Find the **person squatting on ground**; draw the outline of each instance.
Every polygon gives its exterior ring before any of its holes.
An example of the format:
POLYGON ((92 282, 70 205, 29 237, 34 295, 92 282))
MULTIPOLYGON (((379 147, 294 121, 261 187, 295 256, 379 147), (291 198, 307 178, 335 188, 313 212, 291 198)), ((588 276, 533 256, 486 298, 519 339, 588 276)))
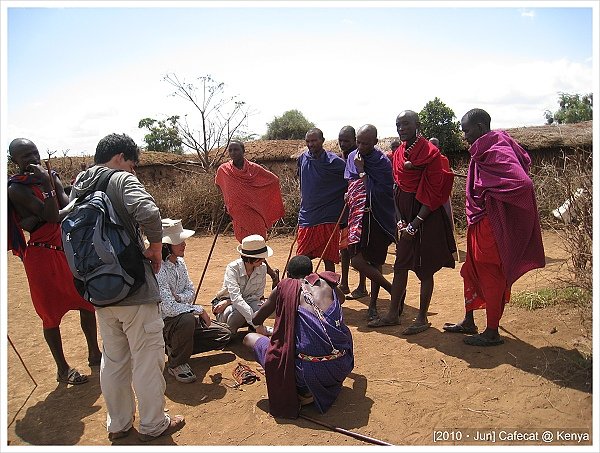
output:
MULTIPOLYGON (((257 234, 268 240, 268 230, 274 223, 285 215, 285 211, 281 194, 280 181, 278 176, 256 163, 248 161, 244 156, 245 152, 244 144, 240 141, 231 141, 227 149, 231 161, 223 163, 218 167, 215 177, 215 183, 222 192, 226 209, 232 219, 235 238, 241 243, 242 239, 253 234, 257 234)), ((265 260, 267 271, 272 280, 272 287, 275 287, 279 280, 279 270, 271 268, 265 260)))
POLYGON ((266 243, 264 238, 259 235, 251 235, 242 239, 241 244, 236 247, 241 257, 229 263, 226 267, 222 289, 218 292, 214 301, 212 310, 219 322, 227 323, 233 335, 237 333, 238 329, 246 325, 265 335, 270 334, 270 330, 263 326, 256 327, 252 321, 254 314, 263 303, 267 272, 265 262, 266 258, 272 256, 273 250, 266 243))
POLYGON ((10 159, 19 167, 19 173, 8 178, 8 230, 9 238, 8 249, 22 260, 27 277, 32 301, 36 312, 42 321, 44 338, 56 363, 57 369, 56 378, 58 382, 70 384, 84 384, 89 378, 69 366, 64 355, 60 326, 63 317, 69 310, 78 310, 80 314, 80 323, 87 342, 89 366, 100 366, 101 354, 98 344, 96 319, 94 307, 79 294, 74 285, 73 278, 63 250, 60 227, 59 210, 68 204, 68 198, 65 193, 59 176, 54 172, 49 173, 41 164, 39 152, 34 142, 24 138, 16 138, 9 145, 10 159), (29 231, 29 240, 26 244, 23 230, 29 231))
MULTIPOLYGON (((359 284, 354 290, 350 291, 348 278, 350 263, 350 255, 348 249, 348 227, 347 223, 348 217, 348 210, 346 210, 340 224, 340 248, 341 278, 339 288, 346 296, 346 299, 356 299, 368 296, 368 292, 366 288, 366 277, 363 273, 359 273, 359 284)), ((346 161, 349 154, 357 148, 356 143, 356 134, 355 129, 351 126, 344 126, 340 131, 338 137, 338 145, 342 153, 342 158, 346 161)))
POLYGON ((186 244, 185 240, 193 235, 196 231, 183 229, 181 220, 163 219, 162 246, 162 264, 157 276, 161 300, 160 308, 164 324, 163 332, 168 359, 167 364, 168 371, 178 382, 189 383, 196 381, 196 377, 188 362, 192 355, 207 351, 223 349, 230 339, 231 333, 227 325, 211 320, 208 314, 201 305, 194 305, 195 291, 184 260, 186 244))
POLYGON ((335 271, 335 264, 340 262, 339 248, 340 238, 339 227, 337 223, 345 203, 343 198, 348 186, 344 177, 345 161, 332 152, 323 149, 324 138, 321 129, 313 128, 306 133, 305 140, 308 149, 299 156, 297 163, 301 197, 298 221, 298 242, 296 254, 307 256, 312 259, 323 257, 325 269, 329 271, 335 271))
POLYGON ((95 165, 79 175, 74 183, 70 198, 74 199, 93 187, 103 173, 113 169, 122 170, 113 174, 108 183, 106 193, 130 237, 137 242, 144 255, 145 282, 138 290, 115 305, 96 308, 103 345, 102 361, 100 371, 100 383, 107 409, 107 429, 111 441, 128 436, 133 424, 137 397, 139 417, 139 440, 150 441, 160 436, 172 434, 184 426, 186 420, 180 415, 170 416, 164 412, 166 383, 163 375, 165 347, 163 336, 163 322, 160 312, 160 293, 155 275, 161 268, 162 231, 160 211, 152 196, 148 193, 135 175, 135 169, 138 163, 140 150, 130 136, 113 133, 100 140, 97 146, 94 158, 95 165), (149 241, 149 246, 145 251, 140 226, 149 241))
POLYGON ((428 321, 427 314, 434 287, 434 274, 443 267, 455 268, 453 254, 456 250, 451 223, 442 205, 448 200, 453 185, 453 174, 450 170, 448 161, 433 144, 419 134, 420 121, 417 113, 408 109, 400 113, 396 120, 397 132, 402 143, 393 156, 393 174, 396 185, 395 202, 397 217, 398 238, 394 268, 394 276, 390 308, 386 316, 368 323, 370 327, 377 327, 400 324, 399 318, 403 308, 409 269, 415 272, 420 281, 420 301, 418 315, 411 325, 403 331, 404 335, 416 334, 425 330, 432 324, 428 321))
POLYGON ((393 180, 390 160, 374 145, 378 144, 377 129, 368 123, 360 128, 357 135, 358 148, 350 153, 346 162, 345 177, 348 181, 347 202, 349 212, 348 225, 348 247, 353 267, 371 280, 371 295, 367 317, 369 321, 377 318, 377 300, 380 286, 390 293, 393 285, 382 275, 382 266, 385 262, 389 244, 395 241, 395 224, 393 206, 393 180))
POLYGON ((300 255, 291 258, 288 269, 288 278, 284 278, 275 289, 253 319, 258 326, 275 311, 274 331, 271 339, 259 334, 251 333, 244 338, 243 344, 254 350, 255 356, 265 371, 269 403, 269 411, 274 417, 297 418, 301 405, 313 402, 320 412, 324 413, 331 407, 341 390, 343 382, 354 367, 353 343, 350 331, 344 322, 341 305, 344 301, 344 296, 337 286, 339 275, 327 271, 318 274, 312 273, 313 268, 309 257, 300 255))
POLYGON ((442 328, 449 332, 474 334, 463 339, 466 344, 476 346, 492 346, 504 343, 498 332, 499 324, 505 305, 509 301, 512 284, 529 270, 545 267, 545 258, 538 212, 533 183, 529 175, 531 160, 526 151, 505 131, 494 131, 490 130, 491 118, 486 111, 476 108, 467 112, 461 120, 461 128, 469 145, 470 160, 466 183, 467 249, 465 261, 460 271, 464 281, 465 317, 460 323, 446 323, 442 328), (474 320, 474 309, 486 309, 486 329, 480 335, 474 320))

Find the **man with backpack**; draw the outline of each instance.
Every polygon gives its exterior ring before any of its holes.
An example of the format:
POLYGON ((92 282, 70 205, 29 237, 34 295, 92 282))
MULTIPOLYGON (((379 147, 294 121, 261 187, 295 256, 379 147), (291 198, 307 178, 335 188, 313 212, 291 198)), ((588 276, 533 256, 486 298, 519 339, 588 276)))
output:
POLYGON ((160 436, 173 434, 186 424, 182 415, 170 416, 164 413, 166 383, 163 375, 165 346, 163 336, 163 321, 159 310, 160 296, 155 274, 159 271, 162 259, 162 227, 159 209, 154 200, 134 174, 139 160, 139 148, 128 135, 109 134, 98 143, 94 159, 95 165, 77 176, 70 197, 74 199, 97 189, 96 185, 104 173, 112 169, 121 170, 110 176, 105 192, 115 212, 132 240, 137 243, 144 256, 145 280, 140 287, 115 304, 96 308, 103 344, 103 355, 100 373, 100 382, 107 408, 107 427, 111 441, 128 436, 133 424, 137 397, 140 421, 138 430, 140 441, 150 441, 160 436), (145 251, 140 229, 141 227, 150 244, 145 251))
POLYGON ((96 320, 93 306, 77 293, 65 257, 61 240, 59 224, 59 209, 69 203, 62 184, 56 172, 48 172, 41 164, 39 152, 34 142, 24 138, 17 138, 10 143, 9 148, 10 159, 19 167, 19 173, 10 177, 8 181, 8 217, 9 249, 22 260, 28 280, 31 298, 36 312, 42 321, 44 337, 57 365, 57 382, 73 385, 88 383, 88 377, 79 373, 75 368, 71 368, 65 359, 60 329, 60 323, 64 315, 71 310, 79 310, 82 329, 87 340, 89 366, 100 366, 101 353, 98 346, 96 320), (23 229, 29 233, 29 240, 26 244, 23 229))

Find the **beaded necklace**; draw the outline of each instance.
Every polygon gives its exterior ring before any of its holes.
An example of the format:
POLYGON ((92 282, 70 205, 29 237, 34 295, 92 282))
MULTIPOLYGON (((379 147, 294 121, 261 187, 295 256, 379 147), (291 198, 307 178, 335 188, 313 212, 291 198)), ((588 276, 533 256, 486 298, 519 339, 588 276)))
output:
MULTIPOLYGON (((318 319, 329 342, 332 348, 332 354, 338 354, 340 351, 334 346, 332 341, 324 325, 325 315, 322 309, 317 306, 314 300, 312 293, 301 286, 301 291, 303 296, 306 303, 312 307, 318 319)), ((302 282, 310 286, 311 286, 307 279, 302 282)), ((337 325, 340 321, 335 321, 337 325)))
POLYGON ((417 134, 416 137, 415 141, 406 149, 405 150, 405 158, 408 159, 409 157, 410 152, 415 146, 418 142, 421 137, 421 135, 417 134))

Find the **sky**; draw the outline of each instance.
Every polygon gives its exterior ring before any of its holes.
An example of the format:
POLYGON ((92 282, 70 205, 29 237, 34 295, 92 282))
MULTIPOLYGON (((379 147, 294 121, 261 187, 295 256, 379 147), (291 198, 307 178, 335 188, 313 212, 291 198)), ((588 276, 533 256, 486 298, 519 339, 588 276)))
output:
POLYGON ((455 112, 457 120, 469 109, 480 106, 491 114, 493 129, 545 124, 544 110, 557 111, 559 93, 598 93, 597 60, 597 2, 236 2, 30 2, 2 1, 2 146, 6 150, 12 138, 25 137, 35 141, 43 156, 48 149, 71 155, 93 154, 98 141, 110 132, 126 133, 143 146, 146 130, 137 128, 140 119, 148 117, 157 119, 186 114, 191 124, 198 124, 198 116, 191 103, 171 95, 174 90, 163 78, 170 73, 189 83, 196 83, 199 76, 208 75, 225 84, 225 94, 243 100, 252 112, 245 132, 263 135, 269 122, 289 109, 298 109, 324 133, 326 139, 335 139, 342 125, 375 124, 381 138, 396 136, 395 117, 404 109, 419 111, 436 96, 455 112))

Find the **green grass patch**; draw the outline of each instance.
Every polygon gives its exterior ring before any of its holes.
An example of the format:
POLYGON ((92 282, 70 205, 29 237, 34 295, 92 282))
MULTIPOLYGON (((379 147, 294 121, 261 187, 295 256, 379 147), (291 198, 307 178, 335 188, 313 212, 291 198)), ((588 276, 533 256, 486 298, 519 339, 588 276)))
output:
POLYGON ((529 310, 535 310, 559 304, 571 304, 576 305, 591 302, 592 296, 591 292, 582 288, 576 287, 567 287, 563 288, 545 288, 534 291, 527 290, 516 293, 511 296, 511 302, 517 306, 529 310))

